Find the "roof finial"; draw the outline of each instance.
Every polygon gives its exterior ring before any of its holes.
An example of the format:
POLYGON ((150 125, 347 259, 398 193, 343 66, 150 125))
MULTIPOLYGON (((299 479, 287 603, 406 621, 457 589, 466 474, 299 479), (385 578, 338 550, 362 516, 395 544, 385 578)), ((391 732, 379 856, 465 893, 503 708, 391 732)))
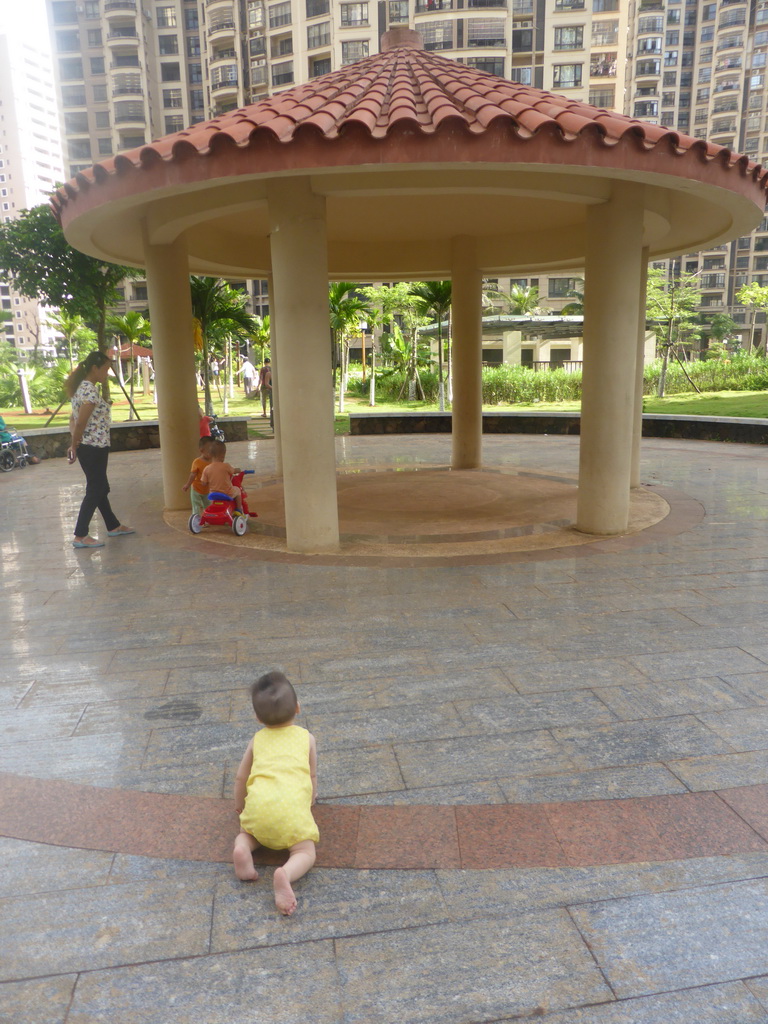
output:
POLYGON ((382 52, 403 47, 417 49, 424 49, 423 37, 420 33, 404 26, 397 26, 390 29, 382 35, 380 48, 382 52))

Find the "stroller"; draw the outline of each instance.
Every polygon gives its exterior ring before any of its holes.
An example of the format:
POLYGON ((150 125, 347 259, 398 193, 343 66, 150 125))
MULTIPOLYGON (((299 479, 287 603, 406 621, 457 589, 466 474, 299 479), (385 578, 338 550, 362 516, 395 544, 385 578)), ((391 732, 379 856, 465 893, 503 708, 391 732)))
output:
POLYGON ((3 432, 9 439, 0 441, 0 471, 9 472, 16 467, 23 468, 30 464, 31 459, 25 439, 14 430, 7 429, 3 432))

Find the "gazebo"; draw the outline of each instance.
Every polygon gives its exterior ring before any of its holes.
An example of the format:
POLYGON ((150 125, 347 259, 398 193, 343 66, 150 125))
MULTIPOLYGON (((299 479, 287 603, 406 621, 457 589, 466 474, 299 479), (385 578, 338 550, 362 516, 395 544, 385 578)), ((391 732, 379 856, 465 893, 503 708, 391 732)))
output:
POLYGON ((452 468, 476 468, 482 461, 481 368, 481 277, 585 268, 584 359, 577 529, 607 536, 626 531, 631 487, 639 485, 645 274, 648 261, 717 245, 751 231, 763 216, 767 178, 761 168, 721 147, 469 68, 423 49, 418 33, 399 28, 384 35, 381 53, 292 89, 98 164, 60 189, 52 203, 71 245, 98 258, 146 268, 158 392, 165 503, 178 509, 198 417, 191 324, 189 273, 270 279, 279 456, 284 483, 287 546, 295 552, 333 552, 339 544, 328 312, 328 280, 452 279, 454 355, 452 468))

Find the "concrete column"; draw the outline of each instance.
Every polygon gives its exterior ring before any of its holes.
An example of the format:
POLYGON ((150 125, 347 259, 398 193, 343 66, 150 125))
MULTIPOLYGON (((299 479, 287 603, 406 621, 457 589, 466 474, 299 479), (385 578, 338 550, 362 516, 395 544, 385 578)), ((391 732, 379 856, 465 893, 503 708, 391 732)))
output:
POLYGON ((632 454, 630 480, 630 488, 636 488, 640 486, 640 461, 642 438, 643 381, 645 359, 646 323, 646 301, 649 251, 646 246, 642 251, 641 264, 638 321, 637 354, 635 374, 635 394, 633 436, 632 454))
POLYGON ((275 317, 279 335, 279 408, 287 540, 288 550, 300 552, 318 552, 338 550, 339 538, 333 406, 328 397, 331 363, 329 324, 327 247, 324 198, 313 194, 308 179, 286 177, 268 184, 268 195, 275 317))
POLYGON ((189 508, 189 496, 180 490, 189 475, 191 462, 198 455, 199 411, 196 382, 189 267, 186 248, 183 238, 170 244, 150 245, 145 236, 144 249, 150 318, 152 326, 153 358, 156 380, 164 497, 165 506, 169 509, 189 508))
POLYGON ((479 468, 482 464, 482 276, 477 264, 476 240, 471 237, 456 237, 451 241, 452 284, 452 469, 479 468))
POLYGON ((643 187, 635 183, 615 183, 611 201, 588 208, 585 278, 584 356, 577 528, 586 533, 609 535, 623 533, 628 526, 630 481, 635 410, 635 391, 643 229, 643 187))
POLYGON ((280 404, 278 394, 279 389, 277 327, 277 318, 275 314, 274 289, 274 276, 270 274, 267 279, 268 285, 270 328, 270 350, 272 370, 273 405, 275 459, 275 470, 277 476, 283 476, 280 422, 280 404))

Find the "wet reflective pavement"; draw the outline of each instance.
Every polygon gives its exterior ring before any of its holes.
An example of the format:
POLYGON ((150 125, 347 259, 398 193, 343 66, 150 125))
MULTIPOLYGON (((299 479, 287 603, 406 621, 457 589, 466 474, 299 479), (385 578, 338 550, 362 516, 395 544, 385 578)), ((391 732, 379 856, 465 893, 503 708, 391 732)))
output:
MULTIPOLYGON (((113 506, 138 532, 93 551, 74 551, 69 542, 84 483, 80 470, 57 460, 0 476, 4 646, 0 654, 0 844, 4 868, 0 882, 0 1019, 26 1024, 306 1022, 428 1022, 545 1021, 551 1024, 768 1023, 768 574, 768 465, 763 447, 648 439, 644 444, 643 479, 669 502, 671 515, 644 533, 599 543, 518 551, 515 557, 464 564, 314 564, 175 530, 163 521, 158 451, 114 454, 110 462, 113 506), (321 841, 317 866, 297 887, 300 908, 290 921, 275 914, 269 858, 258 885, 238 884, 226 860, 237 827, 229 796, 237 763, 254 727, 246 687, 269 668, 281 668, 296 682, 304 723, 318 737, 321 841)), ((487 470, 569 479, 577 472, 578 438, 509 435, 484 439, 487 470)), ((338 438, 338 462, 348 472, 447 465, 449 437, 338 438)), ((231 460, 257 469, 252 495, 275 476, 271 440, 230 445, 231 460)))

